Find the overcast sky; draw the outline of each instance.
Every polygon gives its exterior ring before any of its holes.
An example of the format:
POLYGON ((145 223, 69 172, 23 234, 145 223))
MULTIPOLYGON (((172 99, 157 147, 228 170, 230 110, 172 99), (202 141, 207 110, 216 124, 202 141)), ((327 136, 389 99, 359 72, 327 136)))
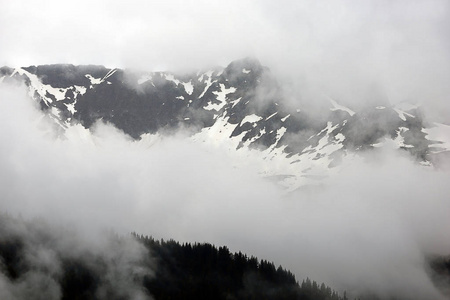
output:
POLYGON ((450 115, 450 109, 447 104, 450 91, 450 2, 443 0, 388 1, 384 0, 353 1, 349 0, 327 1, 308 0, 298 1, 255 1, 247 0, 213 1, 202 0, 136 1, 18 1, 0 0, 0 65, 19 66, 54 63, 101 64, 112 67, 129 67, 147 70, 186 70, 226 64, 233 60, 248 56, 254 56, 299 90, 298 98, 314 99, 315 95, 325 93, 345 103, 358 103, 376 88, 393 103, 404 101, 425 103, 436 108, 441 116, 450 115))
MULTIPOLYGON (((152 147, 141 143, 131 143, 121 133, 107 126, 97 128, 95 144, 76 135, 65 141, 48 139, 45 134, 53 131, 38 121, 40 114, 30 106, 23 91, 2 87, 0 99, 14 99, 0 104, 0 138, 5 141, 0 148, 0 209, 29 216, 41 214, 50 218, 61 217, 90 227, 110 226, 119 231, 133 231, 186 241, 208 241, 275 261, 294 271, 300 277, 309 276, 343 289, 353 286, 366 287, 388 294, 409 290, 423 298, 436 299, 438 294, 423 270, 423 253, 449 254, 450 250, 448 231, 441 228, 449 228, 448 173, 423 169, 392 153, 381 153, 375 163, 360 162, 345 168, 340 177, 330 180, 319 194, 302 194, 296 198, 282 197, 279 190, 256 176, 254 170, 236 170, 230 167, 232 158, 223 155, 220 149, 205 149, 180 138, 169 139, 152 147)), ((394 103, 407 100, 428 105, 445 121, 450 115, 450 2, 445 0, 385 1, 250 1, 246 0, 216 1, 20 1, 0 0, 0 65, 21 66, 54 63, 95 64, 151 70, 186 70, 226 64, 235 59, 253 55, 274 71, 283 83, 290 84, 303 102, 324 93, 342 102, 357 103, 374 90, 394 103)))

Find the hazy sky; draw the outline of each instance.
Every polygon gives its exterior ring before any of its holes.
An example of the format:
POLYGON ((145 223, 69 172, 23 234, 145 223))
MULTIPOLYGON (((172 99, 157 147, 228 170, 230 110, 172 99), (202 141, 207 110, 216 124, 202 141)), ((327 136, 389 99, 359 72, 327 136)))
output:
MULTIPOLYGON (((366 287, 392 296, 409 288, 412 297, 438 299, 438 294, 425 275, 423 253, 450 254, 449 220, 449 174, 445 171, 436 172, 414 165, 406 158, 390 152, 383 152, 345 167, 340 177, 329 180, 321 192, 286 197, 275 187, 259 178, 252 169, 237 170, 230 167, 232 158, 220 149, 203 148, 180 137, 167 139, 150 147, 144 143, 132 143, 118 131, 106 126, 98 126, 94 138, 82 139, 77 132, 69 131, 73 136, 65 141, 50 139, 54 134, 48 124, 39 121, 39 113, 30 105, 23 91, 2 86, 0 90, 0 139, 8 142, 0 145, 0 209, 29 216, 39 215, 93 227, 110 226, 120 232, 132 231, 185 241, 208 241, 274 261, 294 271, 300 280, 306 275, 339 288, 366 287)), ((19 66, 53 63, 96 64, 152 70, 164 69, 185 71, 229 62, 246 56, 254 56, 274 71, 282 82, 292 86, 294 96, 304 101, 326 94, 342 102, 357 104, 374 91, 385 96, 393 103, 406 100, 426 104, 445 121, 450 114, 450 33, 450 1, 402 1, 165 1, 0 1, 0 65, 19 66)))
POLYGON ((347 0, 329 1, 306 0, 300 1, 258 1, 244 0, 218 1, 196 0, 142 1, 15 1, 1 0, 0 21, 0 65, 21 66, 52 63, 101 64, 112 67, 130 67, 148 70, 185 70, 227 64, 233 60, 248 56, 255 56, 298 90, 297 97, 311 99, 325 93, 343 102, 356 103, 363 101, 376 88, 393 103, 408 101, 428 104, 443 116, 450 115, 448 96, 450 92, 450 2, 443 0, 425 0, 405 1, 372 0, 358 1, 347 0))

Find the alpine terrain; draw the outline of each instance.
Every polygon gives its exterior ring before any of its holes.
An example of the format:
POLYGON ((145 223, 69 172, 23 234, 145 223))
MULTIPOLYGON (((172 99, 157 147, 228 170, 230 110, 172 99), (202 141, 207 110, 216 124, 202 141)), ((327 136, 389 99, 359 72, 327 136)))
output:
POLYGON ((98 121, 110 123, 136 140, 148 134, 169 134, 179 129, 187 130, 194 141, 221 145, 241 156, 258 161, 261 175, 273 179, 288 191, 293 191, 305 185, 312 184, 336 171, 341 161, 368 149, 380 147, 392 147, 410 154, 411 158, 425 166, 432 166, 450 153, 450 126, 425 120, 420 106, 404 103, 393 105, 373 102, 361 108, 355 109, 341 105, 338 101, 327 96, 329 107, 319 118, 288 102, 283 90, 270 70, 255 59, 247 58, 230 63, 227 67, 181 75, 165 72, 144 72, 106 68, 102 66, 47 65, 16 68, 4 67, 0 69, 0 82, 19 81, 25 83, 29 90, 29 95, 39 103, 41 109, 64 130, 70 127, 79 126, 89 129, 98 121))

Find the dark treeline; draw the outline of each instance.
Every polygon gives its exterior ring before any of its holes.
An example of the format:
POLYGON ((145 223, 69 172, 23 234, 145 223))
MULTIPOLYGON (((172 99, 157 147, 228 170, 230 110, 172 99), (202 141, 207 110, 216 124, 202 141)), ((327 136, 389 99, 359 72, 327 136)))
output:
POLYGON ((427 257, 428 264, 430 269, 430 279, 434 282, 436 286, 440 287, 442 292, 450 298, 450 255, 444 256, 436 255, 432 255, 427 257))
MULTIPOLYGON (((87 236, 71 229, 50 225, 42 220, 25 221, 20 218, 14 218, 0 213, 0 300, 9 300, 41 299, 50 300, 99 300, 152 299, 159 300, 196 299, 222 299, 226 300, 253 299, 261 300, 268 299, 292 300, 309 299, 338 300, 347 299, 346 294, 340 295, 324 284, 320 284, 308 278, 299 283, 291 272, 266 260, 262 260, 239 252, 233 253, 225 246, 217 247, 207 243, 180 243, 173 240, 156 240, 151 237, 134 234, 122 236, 109 232, 97 233, 87 236)), ((433 256, 428 259, 432 280, 438 286, 448 287, 450 275, 450 257, 433 256)), ((365 293, 360 299, 383 299, 372 293, 365 293)))
POLYGON ((145 299, 149 297, 157 300, 174 299, 259 299, 323 299, 336 300, 345 299, 324 284, 319 284, 307 278, 300 285, 291 272, 266 260, 260 260, 242 253, 231 253, 227 246, 217 247, 208 243, 181 244, 173 240, 165 241, 133 234, 125 237, 110 233, 105 233, 94 240, 84 238, 74 231, 49 225, 43 220, 26 221, 0 214, 0 299, 16 300, 29 299, 61 299, 65 300, 86 299, 145 299))
POLYGON ((227 247, 223 246, 218 248, 208 243, 181 244, 173 240, 165 241, 142 236, 133 235, 151 250, 154 257, 157 261, 157 267, 155 276, 145 278, 144 285, 156 299, 331 299, 344 299, 329 287, 306 278, 300 285, 292 273, 265 260, 259 260, 255 257, 249 257, 241 252, 231 253, 227 247))

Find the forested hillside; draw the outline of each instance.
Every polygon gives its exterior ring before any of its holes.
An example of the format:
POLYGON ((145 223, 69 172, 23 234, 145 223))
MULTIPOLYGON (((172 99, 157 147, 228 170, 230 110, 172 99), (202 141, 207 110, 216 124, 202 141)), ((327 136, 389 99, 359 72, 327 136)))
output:
POLYGON ((321 285, 307 278, 299 285, 294 275, 280 266, 276 268, 275 263, 249 256, 240 252, 232 254, 226 245, 218 248, 213 245, 205 243, 186 244, 182 245, 175 241, 158 241, 152 238, 134 235, 155 255, 159 267, 156 271, 156 276, 152 278, 146 278, 144 285, 156 299, 344 299, 323 283, 321 285))
POLYGON ((152 297, 157 300, 172 299, 334 299, 345 299, 324 284, 320 284, 307 278, 300 285, 291 272, 271 262, 241 253, 233 253, 225 246, 217 247, 207 243, 181 244, 173 240, 165 241, 134 234, 123 236, 107 233, 92 240, 83 238, 76 232, 67 229, 56 229, 42 220, 26 221, 5 215, 0 215, 0 299, 61 299, 66 300, 85 299, 145 299, 152 297))

